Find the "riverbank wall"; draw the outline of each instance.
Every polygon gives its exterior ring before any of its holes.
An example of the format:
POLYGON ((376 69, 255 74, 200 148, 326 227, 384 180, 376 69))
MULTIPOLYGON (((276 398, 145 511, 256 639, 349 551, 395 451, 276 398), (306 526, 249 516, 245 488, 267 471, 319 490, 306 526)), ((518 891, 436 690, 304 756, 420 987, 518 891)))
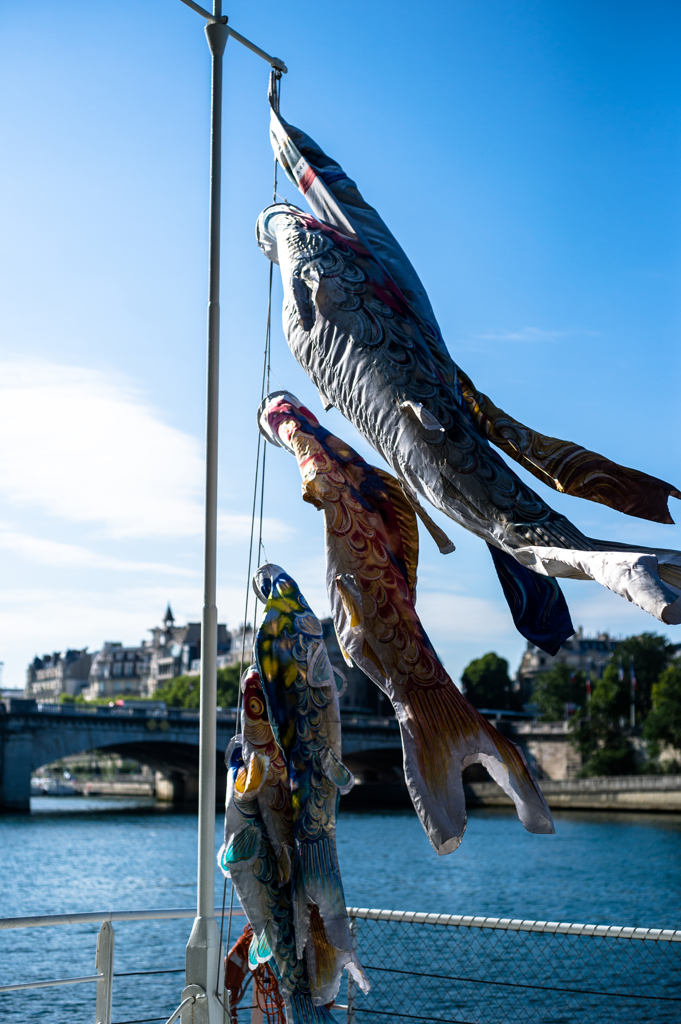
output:
MULTIPOLYGON (((538 782, 550 809, 642 811, 649 812, 670 812, 681 813, 681 775, 644 776, 599 777, 553 781, 545 779, 538 782)), ((495 782, 470 782, 464 785, 467 807, 512 806, 512 802, 495 782)))
MULTIPOLYGON (((538 783, 549 806, 553 809, 582 810, 606 810, 681 813, 681 775, 603 777, 557 780, 542 779, 538 783)), ((84 796, 137 796, 154 797, 163 802, 172 802, 174 795, 167 781, 158 773, 156 779, 147 776, 122 779, 100 779, 78 780, 75 784, 76 791, 84 796)), ((406 787, 403 783, 359 783, 341 800, 341 807, 348 810, 381 810, 408 807, 411 803, 406 787)), ((489 781, 463 782, 467 807, 511 807, 514 803, 495 782, 489 781)))
POLYGON ((117 779, 93 778, 86 780, 75 780, 75 791, 85 796, 113 795, 118 796, 141 796, 152 797, 157 796, 157 786, 154 777, 144 776, 117 779))

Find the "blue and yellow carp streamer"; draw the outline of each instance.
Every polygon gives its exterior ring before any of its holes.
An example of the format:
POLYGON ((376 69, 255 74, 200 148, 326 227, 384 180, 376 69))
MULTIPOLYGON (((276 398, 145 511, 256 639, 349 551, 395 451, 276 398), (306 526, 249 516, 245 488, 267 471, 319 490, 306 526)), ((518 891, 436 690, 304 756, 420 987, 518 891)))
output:
POLYGON ((365 991, 369 986, 353 950, 336 850, 336 816, 339 794, 350 790, 354 779, 342 763, 337 679, 323 642, 321 626, 293 579, 279 567, 269 564, 259 569, 254 578, 255 591, 267 606, 255 640, 255 663, 244 676, 241 730, 228 751, 228 786, 224 844, 218 857, 221 868, 231 876, 254 933, 249 959, 252 967, 272 957, 294 1022, 332 1020, 324 1006, 336 997, 345 966, 365 991))

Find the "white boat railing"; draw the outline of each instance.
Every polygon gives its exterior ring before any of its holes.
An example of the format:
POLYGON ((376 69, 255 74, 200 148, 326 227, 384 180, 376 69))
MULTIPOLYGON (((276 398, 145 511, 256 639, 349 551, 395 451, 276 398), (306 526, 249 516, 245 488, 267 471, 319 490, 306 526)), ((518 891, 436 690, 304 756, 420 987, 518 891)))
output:
MULTIPOLYGON (((177 919, 194 918, 196 908, 187 910, 176 910, 170 909, 150 910, 113 911, 77 913, 54 915, 43 915, 7 918, 0 918, 0 930, 58 925, 102 922, 177 919)), ((232 911, 233 916, 244 916, 244 912, 240 908, 232 911)), ((215 913, 218 918, 222 915, 222 908, 216 908, 215 913)), ((225 918, 229 918, 229 911, 225 911, 225 918)))
MULTIPOLYGON (((194 919, 197 911, 193 908, 178 910, 168 909, 90 912, 52 915, 37 915, 0 919, 0 930, 102 922, 97 939, 95 966, 95 974, 68 978, 50 979, 31 982, 19 982, 0 986, 0 994, 21 991, 86 983, 97 983, 95 1015, 95 1024, 111 1024, 112 995, 114 978, 139 974, 182 973, 184 968, 165 971, 150 971, 128 972, 118 975, 113 971, 114 949, 114 933, 113 922, 186 919, 194 919)), ((240 908, 231 911, 232 917, 245 917, 244 912, 240 908)), ((220 918, 223 912, 221 908, 215 908, 215 917, 220 918)), ((182 1006, 201 996, 183 1000, 182 1006)), ((225 911, 225 921, 230 919, 230 911, 225 911)))
MULTIPOLYGON (((441 1003, 460 1006, 463 999, 474 1020, 510 1024, 522 1019, 529 1024, 539 1024, 560 1017, 584 1024, 651 1019, 662 1024, 678 1021, 681 1004, 681 930, 353 908, 348 908, 353 945, 372 980, 372 991, 364 998, 351 978, 347 983, 347 1004, 335 1003, 333 1010, 342 1012, 348 1024, 356 1024, 357 1018, 379 1014, 396 1022, 444 1020, 441 1003), (438 950, 437 961, 433 961, 432 950, 438 950)), ((96 983, 95 1024, 110 1024, 114 979, 155 974, 183 974, 184 968, 114 972, 114 922, 194 919, 195 909, 180 910, 160 909, 30 916, 0 919, 0 930, 100 922, 94 975, 1 985, 0 994, 59 986, 96 983)), ((183 1000, 170 1019, 174 1020, 189 1003, 205 997, 198 991, 185 991, 183 1000)), ((241 907, 231 916, 244 918, 241 907)), ((216 918, 221 918, 222 908, 215 908, 216 918)), ((240 1005, 240 1012, 254 1008, 240 1005)))
POLYGON ((600 938, 625 939, 653 942, 681 942, 681 930, 571 923, 475 916, 454 915, 359 908, 348 908, 348 915, 355 920, 379 921, 458 928, 490 929, 508 932, 526 932, 600 938))

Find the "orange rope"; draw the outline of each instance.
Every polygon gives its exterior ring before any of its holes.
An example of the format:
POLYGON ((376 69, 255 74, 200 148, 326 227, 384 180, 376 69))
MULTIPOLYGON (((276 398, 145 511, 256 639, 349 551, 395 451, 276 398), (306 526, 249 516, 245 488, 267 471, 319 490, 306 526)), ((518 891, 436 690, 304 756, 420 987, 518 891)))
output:
POLYGON ((248 952, 253 934, 251 924, 246 924, 244 931, 225 958, 225 988, 229 991, 231 1024, 238 1024, 237 1007, 244 997, 251 974, 253 979, 253 990, 254 1002, 264 1015, 265 1024, 286 1024, 285 1002, 280 992, 275 973, 269 963, 260 963, 252 973, 248 967, 248 952))
POLYGON ((236 1007, 243 997, 248 983, 248 952, 253 933, 251 925, 247 923, 242 934, 231 949, 225 959, 225 988, 229 993, 231 1024, 238 1024, 236 1007))
POLYGON ((276 976, 269 963, 260 963, 253 973, 255 1003, 263 1013, 266 1024, 286 1024, 286 1017, 284 1000, 280 992, 276 976))

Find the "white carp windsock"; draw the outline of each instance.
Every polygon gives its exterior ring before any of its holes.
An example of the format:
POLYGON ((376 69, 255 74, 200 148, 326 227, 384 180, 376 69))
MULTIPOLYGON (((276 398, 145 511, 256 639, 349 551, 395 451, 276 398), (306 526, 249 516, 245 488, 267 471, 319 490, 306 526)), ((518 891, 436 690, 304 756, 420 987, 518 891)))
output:
MULTIPOLYGON (((303 499, 323 511, 326 535, 327 585, 336 630, 343 653, 383 690, 392 701, 401 730, 405 777, 412 801, 432 845, 439 854, 447 854, 459 846, 467 821, 461 771, 470 764, 481 763, 513 800, 523 825, 533 833, 554 833, 550 811, 519 749, 498 731, 464 698, 441 664, 417 614, 415 600, 418 536, 414 507, 395 478, 367 464, 348 445, 321 427, 314 415, 287 392, 278 392, 265 399, 259 415, 260 428, 269 440, 295 454, 303 479, 303 499)), ((447 539, 420 509, 442 546, 447 539)))
POLYGON ((517 628, 525 638, 553 655, 574 631, 567 606, 555 578, 593 579, 667 624, 681 624, 681 552, 590 539, 551 506, 513 472, 492 444, 552 488, 657 522, 672 522, 667 506, 668 495, 681 496, 672 484, 615 463, 576 444, 540 434, 513 419, 476 388, 451 359, 421 280, 393 235, 344 172, 311 138, 282 119, 274 103, 271 118, 271 136, 276 158, 310 204, 314 217, 289 204, 272 205, 261 214, 257 226, 258 243, 269 258, 280 265, 284 291, 283 324, 289 347, 319 391, 325 409, 335 405, 382 456, 411 493, 427 500, 487 543, 517 628))

